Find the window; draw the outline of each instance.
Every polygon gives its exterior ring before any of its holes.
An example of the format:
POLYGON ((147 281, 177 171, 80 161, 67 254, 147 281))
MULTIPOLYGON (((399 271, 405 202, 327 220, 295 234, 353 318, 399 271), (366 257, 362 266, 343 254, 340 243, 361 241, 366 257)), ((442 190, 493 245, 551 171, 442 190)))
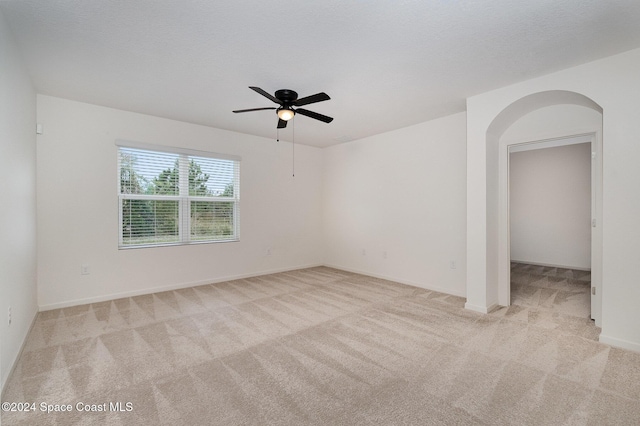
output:
POLYGON ((239 235, 239 158, 175 148, 151 147, 137 145, 118 145, 119 248, 213 242, 238 241, 239 235))

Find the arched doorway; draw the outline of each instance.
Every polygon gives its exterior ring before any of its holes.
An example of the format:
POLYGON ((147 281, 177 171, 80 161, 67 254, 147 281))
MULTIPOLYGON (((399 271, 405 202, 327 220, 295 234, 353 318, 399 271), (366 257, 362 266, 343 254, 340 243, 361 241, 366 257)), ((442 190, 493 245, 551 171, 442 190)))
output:
MULTIPOLYGON (((556 90, 536 93, 524 97, 514 102, 501 111, 493 120, 486 131, 486 279, 488 300, 497 300, 498 305, 509 306, 510 271, 509 238, 508 187, 508 151, 513 142, 501 141, 501 137, 510 127, 524 116, 542 108, 558 105, 576 105, 588 108, 602 115, 602 108, 588 97, 575 92, 556 90)), ((593 164, 594 174, 593 208, 592 217, 594 226, 592 230, 592 288, 596 289, 593 299, 592 311, 597 325, 600 325, 600 301, 602 278, 602 200, 602 131, 591 128, 584 131, 593 134, 594 160, 593 164)), ((548 138, 573 136, 566 134, 547 134, 548 138)), ((581 132, 577 129, 573 135, 581 132)))

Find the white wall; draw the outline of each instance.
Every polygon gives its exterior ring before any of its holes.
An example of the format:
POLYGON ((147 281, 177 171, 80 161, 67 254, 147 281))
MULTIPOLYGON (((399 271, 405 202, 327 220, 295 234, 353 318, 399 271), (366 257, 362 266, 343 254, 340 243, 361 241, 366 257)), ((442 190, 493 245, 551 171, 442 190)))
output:
POLYGON ((563 104, 547 106, 537 109, 521 117, 507 128, 500 138, 500 147, 555 138, 560 138, 589 133, 597 133, 602 131, 602 114, 588 107, 578 105, 563 104))
POLYGON ((43 125, 44 134, 39 137, 37 156, 38 162, 38 301, 41 309, 45 309, 228 279, 322 264, 322 153, 320 149, 295 145, 295 179, 292 175, 292 144, 242 134, 51 97, 38 95, 38 122, 43 125), (241 156, 241 231, 240 242, 118 250, 117 170, 116 139, 188 148, 241 156), (90 275, 81 275, 82 264, 89 265, 90 275), (267 248, 271 248, 271 256, 266 255, 267 248))
POLYGON ((465 296, 465 114, 461 113, 406 128, 352 142, 336 145, 325 149, 324 194, 325 263, 332 266, 458 295, 465 296), (451 261, 455 262, 456 269, 451 269, 451 261))
POLYGON ((640 351, 640 287, 637 283, 637 266, 640 262, 640 229, 637 225, 637 219, 640 215, 640 196, 637 190, 640 174, 637 160, 640 156, 640 125, 638 103, 640 96, 640 49, 631 51, 469 98, 467 104, 467 300, 469 307, 488 307, 497 302, 496 283, 488 279, 487 272, 494 258, 496 247, 489 245, 487 215, 498 215, 497 205, 489 204, 487 181, 488 169, 488 133, 494 120, 513 103, 530 95, 551 90, 564 90, 584 95, 602 108, 603 120, 602 145, 603 149, 602 250, 602 332, 600 338, 602 342, 640 351))
POLYGON ((558 266, 577 269, 590 269, 591 263, 591 147, 589 143, 582 143, 549 148, 537 149, 511 153, 509 168, 510 242, 511 261, 526 263, 558 266))
POLYGON ((0 183, 0 198, 2 205, 0 209, 0 293, 0 383, 2 390, 12 368, 37 311, 36 296, 36 141, 35 129, 36 96, 4 18, 0 12, 0 183), (8 307, 12 308, 12 324, 8 325, 8 307))

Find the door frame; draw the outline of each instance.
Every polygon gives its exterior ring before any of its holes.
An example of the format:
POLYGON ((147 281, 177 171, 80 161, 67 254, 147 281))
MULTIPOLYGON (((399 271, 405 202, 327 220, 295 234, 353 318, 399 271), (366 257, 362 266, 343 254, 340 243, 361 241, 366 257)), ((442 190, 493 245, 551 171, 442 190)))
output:
POLYGON ((583 143, 591 143, 591 317, 595 322, 596 326, 601 326, 602 267, 602 143, 601 132, 590 132, 592 133, 579 134, 539 140, 509 143, 500 148, 500 174, 504 174, 504 180, 498 180, 506 183, 500 193, 500 210, 506 213, 506 228, 501 228, 501 237, 502 243, 505 247, 505 255, 500 260, 499 271, 502 276, 499 280, 498 297, 500 305, 507 306, 511 305, 510 284, 510 225, 511 215, 509 209, 509 202, 510 190, 509 186, 510 170, 510 153, 515 152, 583 143))

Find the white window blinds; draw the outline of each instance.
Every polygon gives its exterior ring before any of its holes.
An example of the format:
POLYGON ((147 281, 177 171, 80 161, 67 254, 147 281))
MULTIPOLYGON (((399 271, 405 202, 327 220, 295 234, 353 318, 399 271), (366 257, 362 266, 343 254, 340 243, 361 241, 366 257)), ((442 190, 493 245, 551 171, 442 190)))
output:
POLYGON ((118 159, 119 185, 118 191, 119 207, 119 244, 120 248, 177 244, 231 241, 239 240, 239 158, 218 158, 214 154, 208 155, 177 149, 173 152, 165 147, 160 150, 125 146, 118 146, 118 159))

